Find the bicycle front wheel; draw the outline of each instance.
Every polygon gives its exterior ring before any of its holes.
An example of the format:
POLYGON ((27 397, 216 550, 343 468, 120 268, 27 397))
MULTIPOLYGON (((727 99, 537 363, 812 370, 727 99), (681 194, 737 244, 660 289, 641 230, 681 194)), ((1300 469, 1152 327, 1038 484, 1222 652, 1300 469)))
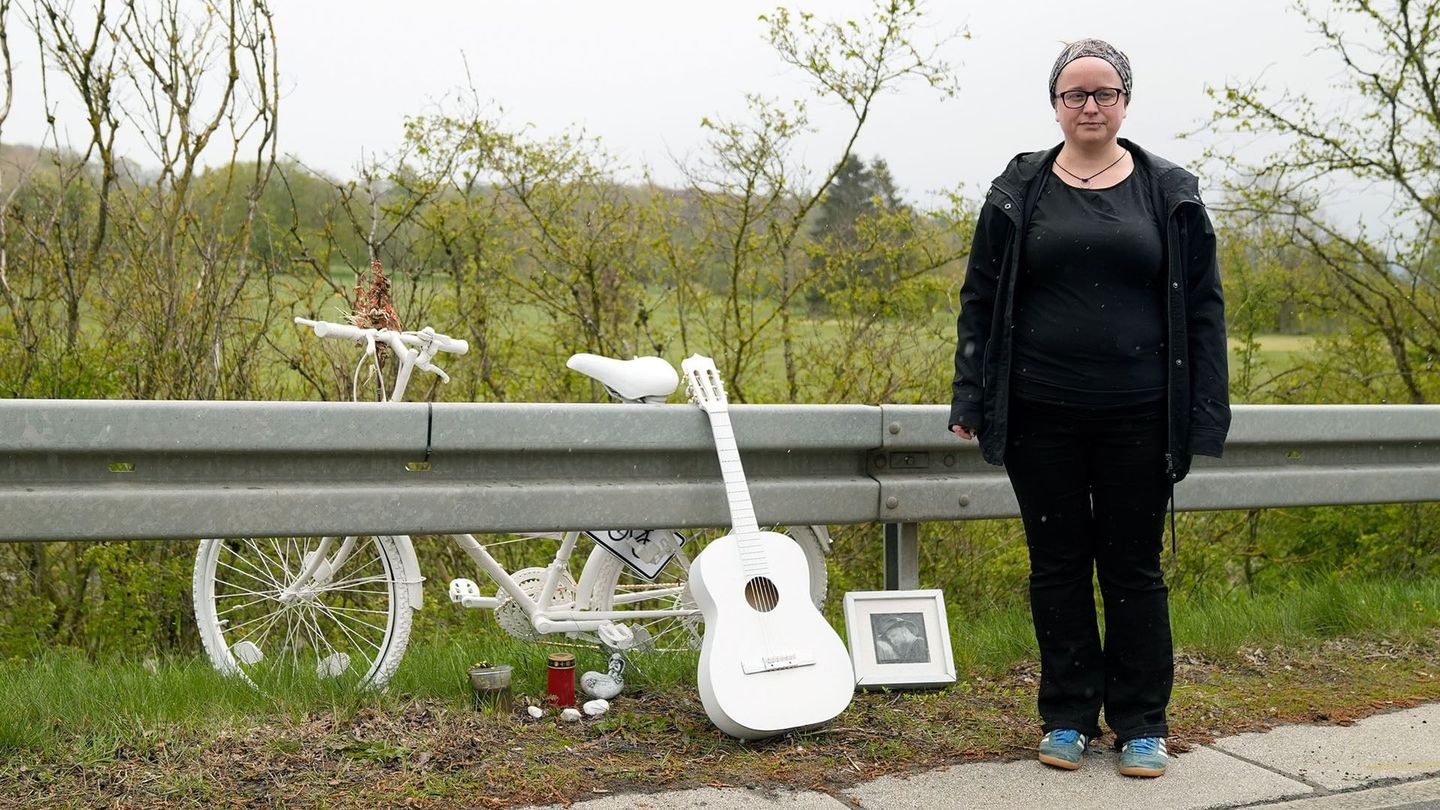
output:
POLYGON ((286 593, 320 548, 321 537, 203 539, 197 552, 193 577, 193 599, 198 631, 212 664, 223 674, 238 676, 262 689, 296 677, 346 682, 361 686, 383 686, 395 672, 408 642, 415 606, 411 601, 401 549, 410 539, 403 536, 357 537, 345 559, 336 559, 346 538, 334 538, 311 580, 293 593, 286 593))
MULTIPOLYGON (((711 539, 725 535, 725 530, 686 531, 687 541, 653 581, 640 577, 614 554, 597 544, 586 561, 579 584, 581 607, 594 611, 658 610, 673 611, 676 615, 625 622, 638 639, 640 648, 666 652, 699 650, 703 637, 703 621, 688 586, 688 573, 691 561, 711 539)), ((829 546, 829 533, 825 526, 797 525, 776 529, 788 535, 802 548, 808 564, 810 597, 818 609, 822 607, 826 597, 828 580, 825 559, 829 546)))

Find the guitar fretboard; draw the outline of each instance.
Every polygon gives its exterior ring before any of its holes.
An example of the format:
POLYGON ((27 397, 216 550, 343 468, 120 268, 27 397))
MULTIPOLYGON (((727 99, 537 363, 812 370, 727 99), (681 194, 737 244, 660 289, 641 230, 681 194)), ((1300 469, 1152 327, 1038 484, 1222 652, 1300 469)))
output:
POLYGON ((709 410, 708 414, 727 495, 728 504, 733 528, 738 536, 738 544, 742 567, 748 576, 758 576, 768 573, 768 562, 764 547, 757 539, 760 530, 754 511, 736 441, 727 410, 709 410))

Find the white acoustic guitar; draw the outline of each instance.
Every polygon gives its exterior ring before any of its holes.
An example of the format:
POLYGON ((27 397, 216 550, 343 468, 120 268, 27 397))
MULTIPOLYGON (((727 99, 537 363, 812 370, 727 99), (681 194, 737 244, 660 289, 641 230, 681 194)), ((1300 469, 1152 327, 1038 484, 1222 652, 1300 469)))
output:
POLYGON ((855 682, 850 656, 839 636, 819 612, 810 597, 807 559, 797 544, 784 534, 759 530, 729 418, 724 388, 712 359, 695 354, 681 363, 691 398, 709 415, 725 484, 734 531, 712 542, 696 557, 689 570, 689 586, 705 622, 698 677, 702 703, 711 721, 721 730, 739 739, 758 739, 824 723, 839 715, 853 698, 855 682))

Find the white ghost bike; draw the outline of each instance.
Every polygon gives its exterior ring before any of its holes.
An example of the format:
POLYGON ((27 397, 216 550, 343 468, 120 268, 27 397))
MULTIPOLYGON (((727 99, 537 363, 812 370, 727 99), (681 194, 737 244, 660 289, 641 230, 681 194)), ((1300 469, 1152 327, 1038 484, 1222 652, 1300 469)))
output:
MULTIPOLYGON (((284 671, 381 687, 394 675, 408 643, 414 612, 422 607, 422 576, 410 536, 250 537, 200 540, 193 573, 193 600, 198 629, 209 658, 218 671, 256 683, 284 671)), ((483 594, 474 580, 458 578, 449 582, 449 600, 463 607, 489 609, 505 632, 528 641, 561 633, 568 640, 622 650, 699 650, 702 619, 686 585, 690 561, 715 532, 681 530, 575 531, 553 533, 449 536, 497 587, 493 594, 483 594), (509 544, 558 544, 547 565, 509 569, 497 558, 509 544), (570 571, 581 541, 587 546, 577 580, 570 571)), ((361 368, 369 361, 377 373, 381 402, 401 402, 415 369, 449 379, 433 362, 440 353, 464 354, 468 344, 430 329, 398 331, 295 318, 318 335, 364 345, 352 379, 352 398, 358 394, 361 368), (376 351, 384 345, 396 362, 393 382, 387 394, 376 351)), ((578 353, 566 365, 601 382, 620 401, 636 404, 662 404, 679 384, 674 368, 658 356, 619 360, 578 353)), ((825 596, 829 535, 825 526, 793 526, 785 530, 803 550, 809 563, 811 596, 819 607, 825 596)))

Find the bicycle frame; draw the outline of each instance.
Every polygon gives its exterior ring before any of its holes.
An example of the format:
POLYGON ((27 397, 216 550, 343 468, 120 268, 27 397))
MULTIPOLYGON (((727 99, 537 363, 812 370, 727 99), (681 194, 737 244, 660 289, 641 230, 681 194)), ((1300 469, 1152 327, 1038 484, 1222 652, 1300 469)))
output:
MULTIPOLYGON (((449 535, 497 586, 520 607, 539 634, 598 632, 615 622, 692 616, 700 614, 698 608, 596 611, 577 607, 573 601, 556 602, 556 595, 564 578, 569 577, 569 564, 581 532, 574 531, 563 534, 559 549, 547 567, 540 594, 532 597, 508 570, 472 534, 453 534, 449 535)), ((322 586, 329 570, 339 570, 358 544, 355 535, 343 538, 334 558, 327 556, 337 537, 324 537, 315 551, 309 554, 303 568, 277 598, 285 604, 303 597, 318 575, 322 586)), ((381 340, 391 349, 398 363, 394 388, 383 396, 382 403, 402 402, 412 370, 418 367, 447 378, 442 371, 430 364, 441 344, 427 340, 417 350, 408 348, 397 333, 385 330, 381 340)), ((383 393, 383 373, 375 359, 377 338, 373 330, 364 330, 364 335, 347 333, 362 331, 349 328, 344 336, 365 339, 366 349, 352 377, 352 400, 358 396, 358 372, 366 357, 373 360, 383 393)), ((667 597, 678 597, 684 592, 684 585, 658 587, 635 593, 614 596, 611 603, 621 605, 667 597)), ((503 600, 497 597, 467 597, 463 603, 467 607, 496 609, 503 600)), ((624 404, 647 404, 642 400, 617 396, 624 404)), ((434 337, 434 331, 428 329, 419 334, 434 337)), ((323 324, 315 330, 324 337, 323 324)), ((316 322, 304 321, 307 325, 316 326, 316 322)))
MULTIPOLYGON (((581 532, 567 532, 555 556, 547 567, 544 585, 538 598, 528 595, 510 573, 470 534, 451 535, 493 581, 522 607, 537 632, 544 634, 559 632, 593 632, 614 621, 688 616, 698 614, 698 609, 672 609, 637 611, 598 611, 574 609, 572 602, 555 603, 555 594, 562 576, 568 575, 569 560, 581 532)), ((626 603, 679 595, 684 586, 658 588, 620 598, 617 602, 626 603)), ((497 596, 468 600, 467 607, 495 608, 500 601, 497 596)))
MULTIPOLYGON (((546 570, 545 582, 538 598, 527 594, 510 572, 471 534, 455 534, 449 535, 501 589, 519 605, 539 633, 546 634, 558 632, 595 632, 603 625, 616 621, 690 616, 698 613, 698 609, 678 609, 607 611, 574 608, 574 602, 555 602, 555 594, 562 579, 569 571, 569 562, 582 532, 568 532, 546 570)), ((341 568, 355 547, 357 537, 347 536, 332 559, 326 556, 336 537, 324 537, 315 551, 308 555, 307 565, 277 599, 287 604, 301 598, 322 567, 332 570, 341 568)), ((640 593, 617 596, 615 603, 623 604, 681 595, 684 586, 650 588, 640 593)), ((495 609, 500 603, 499 597, 479 597, 466 600, 465 607, 495 609)))

